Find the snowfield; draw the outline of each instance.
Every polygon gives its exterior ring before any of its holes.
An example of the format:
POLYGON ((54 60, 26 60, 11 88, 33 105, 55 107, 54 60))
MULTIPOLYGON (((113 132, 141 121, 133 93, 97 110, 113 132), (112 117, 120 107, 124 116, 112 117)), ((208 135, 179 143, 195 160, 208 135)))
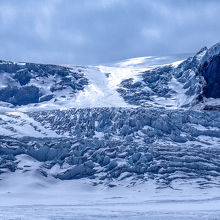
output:
POLYGON ((204 48, 192 57, 180 56, 154 57, 143 57, 130 59, 113 64, 95 66, 49 65, 0 61, 0 219, 11 220, 33 220, 37 219, 48 220, 93 219, 201 219, 220 219, 220 88, 220 43, 210 48, 204 48))
POLYGON ((35 220, 39 219, 48 220, 91 219, 149 219, 162 219, 166 220, 179 219, 202 219, 206 220, 219 219, 220 209, 219 211, 220 199, 218 196, 220 192, 220 188, 215 188, 203 189, 194 187, 194 183, 186 184, 180 181, 175 184, 175 188, 157 188, 154 181, 150 181, 130 187, 123 187, 129 181, 125 180, 119 183, 117 187, 111 188, 101 185, 93 186, 91 180, 86 179, 78 180, 59 181, 53 178, 48 179, 40 175, 35 171, 42 165, 38 161, 24 155, 21 155, 17 158, 21 161, 18 165, 18 170, 14 173, 9 175, 0 182, 0 218, 6 220, 21 220, 35 220), (26 173, 22 172, 22 168, 26 168, 26 173))

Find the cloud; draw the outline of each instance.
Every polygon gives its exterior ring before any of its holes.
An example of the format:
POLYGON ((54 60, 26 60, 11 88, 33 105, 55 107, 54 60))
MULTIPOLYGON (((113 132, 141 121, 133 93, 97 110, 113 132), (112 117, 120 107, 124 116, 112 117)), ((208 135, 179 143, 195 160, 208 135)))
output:
POLYGON ((151 0, 142 1, 138 0, 55 0, 10 0, 2 0, 0 4, 0 59, 48 63, 97 64, 121 60, 125 58, 152 55, 161 55, 177 53, 195 52, 205 45, 209 46, 219 41, 220 31, 219 15, 220 5, 220 1, 216 0, 199 0, 195 1, 191 0, 159 0, 155 1, 151 0))

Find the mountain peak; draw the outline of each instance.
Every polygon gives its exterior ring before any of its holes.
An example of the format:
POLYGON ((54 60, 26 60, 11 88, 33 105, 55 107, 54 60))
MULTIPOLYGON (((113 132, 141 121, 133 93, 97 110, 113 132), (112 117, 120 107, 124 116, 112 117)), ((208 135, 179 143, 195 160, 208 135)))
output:
POLYGON ((220 54, 220 42, 217 43, 208 49, 204 55, 201 61, 201 64, 203 64, 207 61, 212 57, 220 54))

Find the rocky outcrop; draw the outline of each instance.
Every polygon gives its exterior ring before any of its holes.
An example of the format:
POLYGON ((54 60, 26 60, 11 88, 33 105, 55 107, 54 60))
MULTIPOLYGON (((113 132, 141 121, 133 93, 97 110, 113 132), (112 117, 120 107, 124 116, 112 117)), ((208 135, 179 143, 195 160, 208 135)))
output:
POLYGON ((203 95, 207 98, 220 98, 220 54, 212 57, 199 67, 199 74, 203 76, 205 81, 205 85, 203 89, 203 95))
POLYGON ((0 61, 0 79, 1 83, 0 92, 0 101, 12 104, 15 106, 26 105, 33 103, 37 103, 42 102, 49 101, 53 98, 57 97, 64 95, 61 93, 66 93, 67 96, 78 92, 84 89, 85 85, 88 85, 88 80, 84 76, 80 68, 76 68, 75 71, 72 68, 54 65, 48 65, 28 63, 17 63, 2 61, 0 61))

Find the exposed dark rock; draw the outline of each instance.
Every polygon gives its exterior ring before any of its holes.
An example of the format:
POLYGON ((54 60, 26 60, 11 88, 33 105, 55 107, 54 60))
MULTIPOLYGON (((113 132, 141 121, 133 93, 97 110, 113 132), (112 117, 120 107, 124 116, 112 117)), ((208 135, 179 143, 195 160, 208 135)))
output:
POLYGON ((215 98, 220 98, 220 55, 219 55, 212 57, 212 58, 204 63, 199 69, 199 74, 201 74, 204 78, 206 83, 203 89, 203 93, 205 97, 210 98, 210 97, 215 98))

